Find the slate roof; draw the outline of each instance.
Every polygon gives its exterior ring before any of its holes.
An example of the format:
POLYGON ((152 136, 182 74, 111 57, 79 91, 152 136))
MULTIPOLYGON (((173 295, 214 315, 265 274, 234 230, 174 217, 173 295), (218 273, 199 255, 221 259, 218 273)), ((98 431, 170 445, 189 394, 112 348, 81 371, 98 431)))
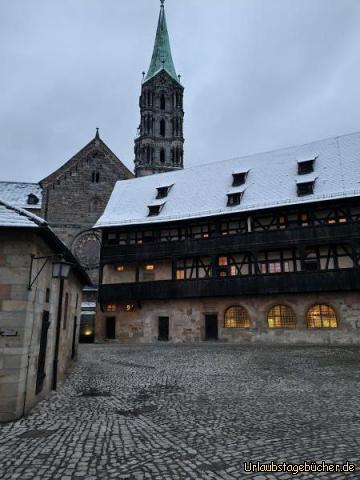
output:
POLYGON ((41 209, 42 203, 42 190, 39 184, 35 183, 15 182, 10 182, 0 181, 0 198, 5 201, 16 207, 21 208, 41 209), (39 199, 38 203, 33 205, 28 203, 28 196, 31 194, 35 195, 39 199))
POLYGON ((164 68, 170 76, 179 83, 172 57, 171 49, 164 6, 162 1, 158 23, 153 53, 149 69, 144 81, 146 82, 152 78, 164 68))
POLYGON ((111 197, 102 217, 98 221, 95 227, 105 227, 127 225, 156 223, 271 208, 286 205, 314 202, 346 197, 360 196, 360 132, 322 140, 303 145, 208 164, 182 170, 117 182, 111 197), (156 203, 157 188, 173 184, 167 198, 160 200, 166 203, 158 216, 148 217, 148 206, 156 203), (315 180, 314 193, 300 198, 297 193, 297 183, 315 180), (298 161, 306 159, 313 160, 316 156, 313 173, 306 175, 298 175, 298 161), (238 187, 232 187, 233 173, 248 171, 245 184, 238 187), (227 207, 227 193, 243 192, 241 203, 231 207, 227 207))

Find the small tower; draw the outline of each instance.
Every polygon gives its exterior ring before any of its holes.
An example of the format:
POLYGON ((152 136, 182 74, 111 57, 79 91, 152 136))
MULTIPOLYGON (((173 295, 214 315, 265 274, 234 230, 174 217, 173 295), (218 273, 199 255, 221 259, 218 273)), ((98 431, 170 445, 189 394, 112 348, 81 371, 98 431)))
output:
POLYGON ((137 177, 179 169, 183 169, 183 146, 184 142, 183 131, 183 120, 184 116, 183 105, 183 95, 184 89, 180 82, 180 76, 177 76, 172 57, 169 37, 167 27, 164 4, 165 0, 161 0, 161 6, 154 48, 150 66, 146 76, 144 72, 139 105, 140 105, 141 119, 137 137, 135 141, 135 173, 137 177))

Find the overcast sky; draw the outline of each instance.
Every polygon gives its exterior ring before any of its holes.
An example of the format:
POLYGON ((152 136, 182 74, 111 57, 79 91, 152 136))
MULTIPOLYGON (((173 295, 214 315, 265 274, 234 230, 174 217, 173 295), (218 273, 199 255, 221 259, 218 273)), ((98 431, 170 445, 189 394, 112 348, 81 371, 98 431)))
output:
MULTIPOLYGON (((166 0, 165 6, 175 65, 185 87, 185 165, 189 166, 301 143, 360 130, 360 0, 166 0)), ((103 139, 129 168, 133 169, 133 143, 139 121, 138 99, 141 83, 141 72, 149 67, 159 11, 160 0, 0 0, 0 57, 1 61, 0 92, 1 180, 38 181, 60 166, 92 139, 98 125, 103 139)))

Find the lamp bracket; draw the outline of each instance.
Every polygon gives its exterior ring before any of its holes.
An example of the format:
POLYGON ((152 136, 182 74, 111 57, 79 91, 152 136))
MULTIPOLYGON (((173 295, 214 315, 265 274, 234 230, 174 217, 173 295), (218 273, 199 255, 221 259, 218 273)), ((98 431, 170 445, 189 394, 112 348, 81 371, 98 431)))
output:
POLYGON ((29 275, 28 290, 31 291, 32 287, 43 270, 47 264, 49 260, 53 258, 53 256, 40 256, 38 257, 34 255, 31 255, 30 270, 29 275), (33 272, 34 261, 36 261, 37 260, 44 260, 40 268, 36 274, 34 278, 32 278, 33 272))

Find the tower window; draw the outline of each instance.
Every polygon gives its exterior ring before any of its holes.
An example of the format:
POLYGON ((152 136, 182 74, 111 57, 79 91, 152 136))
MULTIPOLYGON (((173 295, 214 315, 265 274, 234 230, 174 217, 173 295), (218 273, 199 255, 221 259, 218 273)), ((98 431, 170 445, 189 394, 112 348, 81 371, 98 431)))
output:
POLYGON ((235 206, 240 204, 243 193, 234 193, 232 194, 228 194, 228 197, 227 206, 235 206))
POLYGON ((165 110, 166 106, 166 102, 165 95, 162 94, 160 98, 160 106, 161 110, 165 110))
POLYGON ((91 179, 92 183, 99 183, 100 179, 100 173, 95 171, 93 171, 92 174, 91 179))
POLYGON ((297 183, 297 192, 298 196, 303 196, 310 195, 314 193, 314 181, 311 181, 307 182, 297 183))
POLYGON ((160 135, 163 137, 165 137, 166 132, 165 121, 166 120, 162 119, 160 121, 160 135))
POLYGON ((161 163, 165 163, 166 159, 166 157, 165 150, 163 149, 161 149, 160 154, 160 161, 161 163))

